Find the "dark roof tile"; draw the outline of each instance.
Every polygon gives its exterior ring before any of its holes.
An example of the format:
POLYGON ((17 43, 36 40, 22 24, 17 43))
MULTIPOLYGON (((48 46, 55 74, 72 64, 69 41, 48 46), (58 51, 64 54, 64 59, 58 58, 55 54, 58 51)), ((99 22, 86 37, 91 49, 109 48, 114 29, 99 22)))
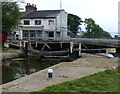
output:
POLYGON ((58 14, 59 13, 61 12, 59 11, 65 11, 63 10, 42 10, 38 11, 34 11, 27 13, 23 13, 22 17, 20 18, 23 19, 27 19, 40 18, 55 18, 58 14))

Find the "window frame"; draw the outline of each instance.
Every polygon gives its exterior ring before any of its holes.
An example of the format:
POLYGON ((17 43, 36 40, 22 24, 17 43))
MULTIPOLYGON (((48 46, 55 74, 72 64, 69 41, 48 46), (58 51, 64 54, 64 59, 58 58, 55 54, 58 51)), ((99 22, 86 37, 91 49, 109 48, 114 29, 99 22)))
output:
POLYGON ((49 32, 48 36, 52 38, 54 37, 54 32, 52 31, 50 32, 49 32))
POLYGON ((29 30, 25 30, 21 31, 23 32, 23 38, 28 38, 29 36, 29 30))
POLYGON ((48 25, 51 26, 49 25, 54 25, 54 20, 48 20, 48 25))
POLYGON ((35 25, 41 25, 41 20, 36 20, 34 22, 35 25), (39 22, 37 23, 37 22, 39 22), (38 24, 39 23, 39 24, 38 24))
POLYGON ((24 25, 30 25, 30 20, 25 20, 23 21, 24 25))

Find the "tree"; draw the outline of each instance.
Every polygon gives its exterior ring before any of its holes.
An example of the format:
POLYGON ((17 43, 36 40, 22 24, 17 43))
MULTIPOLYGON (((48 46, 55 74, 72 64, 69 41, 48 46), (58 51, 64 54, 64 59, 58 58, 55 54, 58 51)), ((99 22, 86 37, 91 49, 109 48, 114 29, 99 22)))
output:
POLYGON ((81 18, 80 18, 76 15, 72 14, 68 14, 68 30, 69 30, 76 34, 79 28, 79 24, 80 25, 82 21, 81 18))
POLYGON ((19 8, 16 2, 3 2, 2 5, 2 32, 5 32, 9 34, 14 31, 14 30, 18 28, 18 26, 20 23, 19 19, 21 14, 20 15, 19 8))
POLYGON ((100 26, 96 24, 94 20, 92 18, 88 18, 87 20, 86 18, 84 22, 86 26, 86 30, 89 32, 96 31, 103 31, 103 30, 100 26))
POLYGON ((120 39, 120 38, 117 34, 116 36, 115 34, 114 39, 120 39))
POLYGON ((106 31, 103 30, 100 26, 96 24, 94 20, 91 18, 87 18, 89 19, 85 19, 84 24, 85 22, 86 27, 85 27, 87 31, 87 32, 84 33, 82 37, 89 38, 100 38, 105 39, 103 38, 111 39, 112 38, 110 34, 106 31))
POLYGON ((94 24, 95 26, 95 21, 91 18, 87 19, 85 19, 84 24, 85 22, 86 28, 86 29, 88 32, 93 31, 93 29, 92 31, 94 24))

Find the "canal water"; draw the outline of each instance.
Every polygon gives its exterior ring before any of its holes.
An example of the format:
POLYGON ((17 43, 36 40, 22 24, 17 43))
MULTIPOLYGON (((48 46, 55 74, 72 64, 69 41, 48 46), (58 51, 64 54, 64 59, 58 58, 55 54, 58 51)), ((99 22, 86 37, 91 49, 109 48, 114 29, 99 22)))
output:
POLYGON ((33 61, 23 59, 19 60, 15 59, 17 60, 14 59, 12 60, 8 60, 2 61, 2 84, 12 81, 19 78, 23 77, 32 73, 37 72, 50 66, 57 64, 61 62, 59 59, 46 59, 42 60, 39 62, 34 61, 32 60, 33 61))

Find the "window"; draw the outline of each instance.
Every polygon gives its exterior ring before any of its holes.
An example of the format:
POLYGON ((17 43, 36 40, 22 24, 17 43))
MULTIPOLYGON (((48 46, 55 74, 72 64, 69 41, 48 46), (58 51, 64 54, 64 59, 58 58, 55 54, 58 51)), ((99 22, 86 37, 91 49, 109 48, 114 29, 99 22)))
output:
POLYGON ((49 37, 54 37, 54 32, 49 32, 49 37))
POLYGON ((24 20, 24 25, 30 25, 30 21, 28 20, 24 20))
POLYGON ((30 30, 30 37, 35 37, 35 30, 30 30))
POLYGON ((40 30, 36 30, 36 37, 42 37, 42 31, 40 30))
POLYGON ((50 25, 54 25, 54 20, 48 20, 48 24, 50 25))
POLYGON ((35 20, 35 25, 41 25, 41 20, 35 20))
POLYGON ((23 37, 28 37, 28 30, 23 30, 23 37))

